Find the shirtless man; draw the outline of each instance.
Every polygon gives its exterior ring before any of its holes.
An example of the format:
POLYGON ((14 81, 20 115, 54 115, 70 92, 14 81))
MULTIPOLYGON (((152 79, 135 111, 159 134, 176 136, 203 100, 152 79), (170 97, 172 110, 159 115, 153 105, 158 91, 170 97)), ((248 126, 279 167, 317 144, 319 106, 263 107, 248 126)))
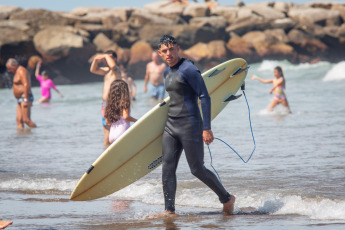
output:
POLYGON ((6 66, 9 72, 14 74, 13 83, 13 91, 14 95, 17 100, 17 109, 16 116, 17 126, 20 130, 24 128, 24 123, 28 125, 31 128, 35 128, 36 124, 30 119, 31 109, 32 104, 33 100, 33 95, 31 91, 31 81, 30 76, 26 68, 20 65, 19 64, 16 59, 11 58, 7 60, 6 66))
POLYGON ((145 80, 144 91, 146 94, 147 90, 147 84, 150 79, 150 92, 151 100, 157 100, 162 101, 164 98, 165 91, 164 82, 164 72, 167 67, 165 63, 161 62, 161 60, 157 52, 153 52, 152 55, 152 61, 147 64, 146 71, 145 80))
POLYGON ((109 146, 110 142, 109 141, 109 132, 110 128, 108 124, 106 122, 104 116, 104 111, 106 106, 106 102, 108 97, 109 92, 111 83, 115 80, 117 80, 121 79, 121 72, 116 63, 117 55, 114 51, 108 50, 110 51, 107 51, 103 54, 99 54, 95 56, 93 60, 89 71, 95 74, 104 76, 104 81, 102 99, 103 100, 102 107, 102 121, 104 133, 104 143, 105 147, 109 146), (98 65, 103 62, 106 66, 100 66, 98 65))

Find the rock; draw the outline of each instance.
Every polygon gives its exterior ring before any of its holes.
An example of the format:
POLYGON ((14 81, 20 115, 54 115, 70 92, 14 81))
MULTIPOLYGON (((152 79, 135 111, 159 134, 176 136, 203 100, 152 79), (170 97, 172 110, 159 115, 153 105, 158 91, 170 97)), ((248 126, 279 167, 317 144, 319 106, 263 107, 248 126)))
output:
POLYGON ((151 60, 153 50, 150 44, 144 41, 138 41, 131 47, 130 52, 130 59, 128 69, 129 75, 135 78, 143 78, 145 75, 146 64, 151 60))
POLYGON ((288 12, 291 7, 293 7, 293 3, 286 2, 282 2, 279 1, 275 2, 274 1, 274 5, 273 8, 281 12, 286 13, 288 12))
POLYGON ((88 31, 91 37, 91 39, 98 35, 96 34, 103 33, 107 35, 107 36, 111 36, 111 29, 107 28, 102 25, 97 24, 85 23, 79 23, 81 24, 76 24, 74 27, 77 29, 85 31, 88 31))
POLYGON ((129 49, 126 49, 122 48, 115 43, 111 40, 104 34, 103 33, 99 33, 95 38, 93 41, 93 43, 96 47, 97 51, 101 51, 102 53, 108 50, 112 50, 116 52, 118 57, 117 59, 118 63, 128 63, 130 58, 130 53, 129 49))
POLYGON ((283 56, 292 56, 294 55, 294 51, 293 47, 284 43, 280 41, 275 36, 271 35, 276 33, 269 31, 264 32, 258 31, 247 32, 243 37, 243 38, 247 43, 252 45, 258 55, 265 58, 270 58, 278 56, 282 57, 283 56))
POLYGON ((232 33, 230 39, 226 45, 226 46, 231 53, 235 55, 233 56, 243 57, 252 56, 254 53, 252 48, 253 48, 252 44, 241 37, 232 33))
POLYGON ((258 17, 254 16, 256 17, 251 17, 243 18, 236 20, 233 24, 226 28, 226 32, 231 33, 229 32, 233 32, 239 35, 242 35, 249 31, 260 30, 264 30, 270 26, 270 21, 265 20, 262 18, 258 17))
POLYGON ((120 17, 123 22, 127 22, 131 15, 135 9, 136 8, 124 7, 120 7, 118 8, 114 8, 110 10, 111 15, 113 15, 117 17, 120 17))
POLYGON ((186 55, 193 60, 198 62, 204 59, 210 60, 214 59, 221 60, 225 59, 227 52, 225 42, 221 40, 217 40, 207 43, 202 43, 200 42, 193 46, 187 50, 184 51, 185 56, 186 55))
POLYGON ((340 13, 337 11, 318 8, 307 8, 305 9, 292 9, 288 12, 288 16, 293 19, 303 24, 308 23, 315 24, 323 26, 328 25, 340 25, 341 21, 340 13))
POLYGON ((80 35, 79 30, 73 28, 69 26, 53 26, 40 31, 36 34, 33 40, 36 48, 39 53, 49 62, 53 61, 69 56, 70 59, 79 60, 87 60, 95 51, 94 45, 92 45, 87 37, 80 35))
POLYGON ((340 14, 343 21, 344 23, 345 19, 345 5, 343 4, 338 4, 334 3, 333 5, 332 3, 331 9, 332 11, 336 11, 340 13, 338 14, 340 14))
POLYGON ((145 25, 162 25, 169 26, 173 25, 173 20, 168 19, 157 15, 153 15, 150 11, 141 9, 139 10, 135 10, 132 14, 128 21, 128 24, 132 27, 137 29, 142 27, 145 25))
POLYGON ((227 19, 222 16, 211 16, 209 17, 200 17, 192 18, 189 22, 190 25, 199 27, 203 27, 207 26, 216 28, 219 30, 223 30, 226 28, 227 24, 227 19))
POLYGON ((103 33, 99 33, 93 40, 93 44, 96 46, 96 50, 99 51, 104 52, 110 49, 116 44, 111 40, 103 33))
POLYGON ((288 37, 290 41, 294 46, 295 47, 297 52, 299 53, 306 54, 313 56, 322 56, 319 54, 326 52, 327 48, 327 47, 324 43, 317 39, 311 37, 299 30, 293 29, 288 33, 288 37))
POLYGON ((16 13, 11 14, 9 20, 27 20, 30 25, 35 28, 41 28, 43 24, 44 25, 66 25, 68 24, 68 20, 60 15, 59 13, 41 9, 28 9, 30 10, 26 10, 20 11, 16 13))
POLYGON ((102 19, 102 23, 106 28, 111 29, 116 28, 116 27, 118 24, 123 22, 120 17, 119 17, 116 15, 109 15, 107 16, 102 19))
POLYGON ((185 4, 174 4, 170 1, 158 1, 160 2, 156 2, 149 4, 145 5, 145 7, 144 8, 157 15, 170 19, 174 21, 179 21, 181 17, 186 6, 185 4))
POLYGON ((282 19, 286 17, 284 13, 280 11, 275 9, 276 8, 269 7, 265 5, 259 4, 250 4, 245 6, 250 9, 256 14, 260 16, 265 19, 269 20, 273 20, 282 19))
POLYGON ((70 12, 70 13, 76 16, 82 16, 89 15, 93 13, 101 13, 108 12, 109 10, 108 8, 102 7, 78 7, 74 9, 70 12))
POLYGON ((5 21, 0 21, 0 28, 19 29, 17 30, 26 31, 30 29, 30 27, 28 21, 29 20, 3 20, 5 21))
POLYGON ((182 14, 185 17, 189 18, 204 17, 209 16, 210 12, 210 11, 207 5, 203 4, 193 3, 191 3, 187 5, 182 14))
POLYGON ((286 32, 290 30, 298 24, 297 21, 294 20, 290 18, 284 18, 282 19, 277 19, 272 21, 271 23, 271 27, 275 29, 275 28, 279 28, 285 30, 286 32))
POLYGON ((22 11, 22 8, 21 8, 14 6, 8 6, 0 5, 0 20, 5 20, 9 18, 11 14, 16 13, 22 11))
MULTIPOLYGON (((17 58, 21 58, 25 60, 34 53, 36 52, 33 44, 32 39, 26 32, 21 30, 8 28, 0 28, 0 65, 4 65, 7 59, 10 58, 16 57, 17 58)), ((23 60, 19 60, 17 61, 21 61, 23 60)))
POLYGON ((228 23, 232 23, 236 20, 238 13, 239 9, 240 9, 239 7, 231 6, 217 6, 213 8, 212 9, 210 13, 212 15, 218 16, 222 16, 227 19, 228 23))

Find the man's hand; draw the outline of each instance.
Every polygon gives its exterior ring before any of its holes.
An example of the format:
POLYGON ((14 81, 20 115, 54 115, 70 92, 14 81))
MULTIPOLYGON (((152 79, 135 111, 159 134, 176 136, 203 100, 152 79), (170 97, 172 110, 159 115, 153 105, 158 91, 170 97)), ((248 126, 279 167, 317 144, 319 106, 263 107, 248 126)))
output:
POLYGON ((208 145, 213 142, 214 138, 212 130, 211 129, 209 130, 204 130, 203 133, 203 141, 208 145))

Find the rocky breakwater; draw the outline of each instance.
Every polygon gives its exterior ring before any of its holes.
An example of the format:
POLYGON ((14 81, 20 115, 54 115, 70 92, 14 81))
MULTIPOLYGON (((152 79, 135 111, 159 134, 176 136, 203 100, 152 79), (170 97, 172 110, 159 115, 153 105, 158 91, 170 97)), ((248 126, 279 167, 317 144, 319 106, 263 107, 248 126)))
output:
POLYGON ((215 6, 211 8, 207 5, 202 3, 179 4, 168 1, 159 1, 147 5, 142 8, 118 8, 80 7, 70 12, 58 12, 36 9, 24 10, 18 7, 0 6, 0 71, 4 72, 6 60, 11 57, 16 57, 25 67, 31 55, 38 55, 42 57, 45 65, 52 70, 54 79, 58 83, 76 83, 100 79, 89 73, 90 60, 95 53, 112 49, 118 53, 118 62, 128 68, 130 75, 136 79, 142 79, 145 74, 145 64, 150 61, 151 53, 156 47, 157 42, 163 34, 171 34, 177 38, 181 46, 181 54, 195 61, 197 65, 207 67, 228 59, 238 57, 244 58, 249 62, 256 62, 266 59, 286 59, 294 63, 301 62, 310 62, 321 59, 334 62, 345 59, 345 3, 310 3, 301 5, 292 3, 278 2, 230 6, 215 6))

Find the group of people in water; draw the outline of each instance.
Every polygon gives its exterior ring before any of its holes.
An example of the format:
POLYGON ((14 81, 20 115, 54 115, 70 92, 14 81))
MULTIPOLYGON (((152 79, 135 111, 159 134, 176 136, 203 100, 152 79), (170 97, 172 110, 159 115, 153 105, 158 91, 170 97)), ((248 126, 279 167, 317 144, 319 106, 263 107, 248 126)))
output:
MULTIPOLYGON (((233 213, 235 200, 235 196, 229 194, 214 174, 204 166, 204 142, 208 145, 213 142, 214 138, 211 128, 211 101, 205 84, 200 72, 190 60, 178 56, 180 48, 175 38, 170 35, 163 35, 158 43, 158 50, 152 53, 152 61, 147 64, 145 76, 144 92, 150 91, 150 98, 154 100, 163 101, 166 90, 170 97, 168 116, 162 139, 163 153, 162 181, 165 204, 165 212, 154 217, 175 215, 175 197, 177 184, 176 177, 176 169, 182 152, 184 149, 191 173, 214 191, 223 205, 223 214, 228 215, 233 213), (202 118, 198 104, 198 98, 201 102, 202 118)), ((90 72, 104 77, 103 86, 101 111, 104 134, 104 146, 108 146, 124 133, 130 126, 130 122, 138 121, 131 116, 131 101, 135 100, 136 86, 132 78, 128 76, 127 71, 118 65, 116 52, 109 50, 104 53, 95 55, 91 63, 90 72)), ((16 118, 18 128, 24 128, 24 123, 33 128, 37 126, 30 118, 30 108, 34 99, 32 94, 30 78, 27 70, 11 57, 6 64, 8 71, 14 74, 13 83, 13 92, 17 102, 17 113, 16 118)), ((270 93, 274 93, 274 97, 268 109, 272 110, 280 103, 291 112, 284 90, 286 85, 283 70, 279 66, 274 69, 275 78, 267 80, 254 75, 250 79, 273 84, 270 93)), ((56 90, 59 95, 63 96, 58 90, 46 71, 40 73, 42 61, 38 60, 36 67, 35 75, 41 86, 42 98, 38 101, 41 103, 48 102, 51 98, 50 88, 56 90)), ((6 222, 0 222, 4 227, 6 222)))

